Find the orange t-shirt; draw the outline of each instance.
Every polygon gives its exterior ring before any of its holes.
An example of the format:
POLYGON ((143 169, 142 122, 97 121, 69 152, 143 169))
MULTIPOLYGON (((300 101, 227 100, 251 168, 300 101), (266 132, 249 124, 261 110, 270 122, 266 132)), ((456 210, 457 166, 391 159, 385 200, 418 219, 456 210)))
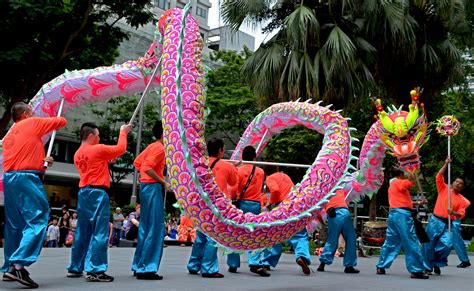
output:
POLYGON ((326 210, 332 207, 337 208, 342 208, 340 207, 348 208, 345 198, 346 193, 342 190, 337 190, 334 196, 330 198, 329 202, 325 205, 325 210, 326 210))
POLYGON ((67 122, 65 118, 61 117, 39 118, 41 117, 31 117, 15 123, 6 136, 2 144, 4 159, 3 164, 5 172, 21 170, 35 170, 44 172, 43 161, 45 157, 44 145, 41 139, 43 135, 65 126, 67 122))
POLYGON ((388 190, 389 208, 404 208, 413 209, 413 203, 410 195, 409 188, 413 187, 414 183, 406 179, 401 179, 395 178, 390 181, 390 185, 388 190))
MULTIPOLYGON (((444 180, 443 175, 437 174, 436 179, 436 183, 438 195, 433 213, 438 216, 444 218, 448 219, 448 187, 444 180)), ((458 193, 453 189, 451 189, 451 209, 461 214, 463 218, 465 215, 466 209, 471 203, 466 199, 462 195, 458 193)), ((454 220, 457 218, 453 215, 450 216, 454 220)))
POLYGON ((127 133, 121 130, 117 144, 118 145, 108 145, 98 144, 94 145, 86 144, 82 144, 76 152, 74 156, 74 163, 79 173, 80 177, 79 187, 90 186, 95 186, 110 187, 110 178, 108 165, 108 161, 112 160, 120 156, 126 152, 127 144, 127 133))
POLYGON ((270 201, 271 204, 274 204, 282 202, 290 192, 294 184, 289 176, 281 172, 278 172, 271 175, 266 178, 266 185, 271 194, 270 201))
POLYGON ((180 220, 180 225, 186 227, 190 228, 194 228, 193 224, 190 218, 185 215, 181 215, 180 220))
MULTIPOLYGON (((252 201, 261 202, 261 192, 264 180, 264 172, 260 167, 256 167, 254 175, 245 193, 239 197, 236 197, 240 200, 248 200, 252 201)), ((247 182, 252 170, 253 166, 248 164, 243 166, 238 169, 238 176, 239 178, 237 190, 237 196, 239 196, 247 183, 247 182)))
MULTIPOLYGON (((214 166, 212 170, 216 182, 220 190, 225 194, 228 199, 233 199, 230 187, 236 186, 238 179, 238 172, 236 167, 229 163, 221 160, 219 160, 214 166)), ((211 166, 217 158, 213 157, 209 157, 209 166, 211 166)))
POLYGON ((462 197, 463 202, 462 203, 463 213, 459 213, 461 214, 461 216, 460 220, 464 219, 465 215, 465 211, 471 204, 469 200, 462 195, 461 194, 457 194, 462 197))
POLYGON ((140 173, 140 182, 145 183, 153 183, 158 182, 145 172, 152 168, 157 174, 160 178, 164 179, 163 173, 165 165, 165 157, 164 146, 160 141, 156 141, 145 148, 136 158, 134 162, 135 167, 140 173))

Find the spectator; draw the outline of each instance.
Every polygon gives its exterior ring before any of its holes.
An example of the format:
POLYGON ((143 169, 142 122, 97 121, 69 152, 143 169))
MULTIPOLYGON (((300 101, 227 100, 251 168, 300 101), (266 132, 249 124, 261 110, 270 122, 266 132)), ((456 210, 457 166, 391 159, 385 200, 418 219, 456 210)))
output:
POLYGON ((65 246, 67 236, 69 232, 70 227, 69 220, 69 216, 68 212, 63 212, 63 216, 60 218, 59 223, 59 237, 58 246, 61 247, 65 246))
POLYGON ((129 223, 129 217, 130 216, 126 215, 123 222, 122 231, 121 229, 120 239, 125 239, 125 229, 128 229, 129 223))
POLYGON ((136 211, 129 214, 127 229, 125 229, 126 237, 127 240, 135 240, 137 239, 139 223, 140 219, 140 204, 136 204, 136 211))
POLYGON ((77 212, 73 212, 72 214, 72 218, 70 218, 69 223, 69 231, 66 240, 66 246, 72 246, 74 240, 74 236, 77 225, 77 219, 78 215, 77 212))
POLYGON ((114 214, 113 215, 113 228, 112 241, 112 245, 114 245, 119 246, 120 238, 120 234, 122 229, 124 218, 122 211, 120 207, 117 207, 114 214))
POLYGON ((58 222, 56 218, 54 218, 51 225, 48 227, 47 232, 47 237, 48 247, 52 248, 56 248, 58 246, 58 242, 60 234, 58 225, 58 222))

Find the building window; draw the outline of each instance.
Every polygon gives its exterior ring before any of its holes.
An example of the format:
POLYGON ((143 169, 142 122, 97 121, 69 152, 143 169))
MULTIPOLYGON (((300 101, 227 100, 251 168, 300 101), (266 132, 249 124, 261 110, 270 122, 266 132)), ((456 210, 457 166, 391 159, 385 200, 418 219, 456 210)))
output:
POLYGON ((155 5, 159 8, 165 10, 166 10, 166 6, 167 2, 166 4, 167 1, 165 0, 154 0, 155 5))
POLYGON ((207 17, 207 12, 206 10, 199 7, 197 7, 196 12, 197 15, 202 17, 205 18, 207 17))

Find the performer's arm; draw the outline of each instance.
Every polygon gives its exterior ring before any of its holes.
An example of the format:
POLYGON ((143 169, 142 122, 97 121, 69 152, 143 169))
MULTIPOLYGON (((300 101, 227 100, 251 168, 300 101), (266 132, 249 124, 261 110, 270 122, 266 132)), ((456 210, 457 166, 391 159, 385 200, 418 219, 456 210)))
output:
POLYGON ((121 128, 117 145, 98 145, 94 147, 94 148, 103 159, 107 160, 111 160, 119 157, 126 152, 127 144, 127 135, 128 133, 131 129, 131 125, 122 125, 121 128))
POLYGON ((67 120, 63 117, 54 117, 44 118, 36 117, 32 117, 35 121, 36 131, 39 136, 42 136, 54 130, 55 130, 59 129, 63 127, 67 124, 67 120))
POLYGON ((163 185, 166 188, 164 189, 168 189, 170 188, 170 184, 163 179, 158 175, 154 169, 150 168, 151 169, 145 170, 145 173, 151 177, 159 183, 163 185))

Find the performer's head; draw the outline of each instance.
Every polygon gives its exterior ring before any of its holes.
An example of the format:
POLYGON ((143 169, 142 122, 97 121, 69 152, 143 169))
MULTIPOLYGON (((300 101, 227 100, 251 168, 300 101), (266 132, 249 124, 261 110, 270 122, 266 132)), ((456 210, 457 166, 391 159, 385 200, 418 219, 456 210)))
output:
POLYGON ((100 140, 99 131, 98 127, 96 124, 87 122, 89 123, 83 123, 80 130, 80 134, 81 142, 91 144, 98 144, 100 140))
POLYGON ((269 176, 273 174, 278 172, 279 171, 279 167, 274 165, 268 165, 267 167, 266 165, 264 169, 266 176, 269 176))
POLYGON ((252 146, 246 146, 243 151, 242 154, 242 160, 251 161, 257 160, 256 159, 256 151, 254 147, 252 146))
POLYGON ((399 168, 395 168, 395 167, 391 169, 391 177, 394 178, 398 178, 402 179, 406 177, 405 176, 404 171, 399 168))
POLYGON ((31 106, 23 102, 18 102, 13 105, 11 109, 11 113, 13 122, 17 122, 27 118, 31 117, 33 114, 31 106))
POLYGON ((461 193, 464 189, 465 185, 465 183, 463 179, 459 177, 457 177, 452 184, 452 189, 456 191, 457 193, 461 193))
POLYGON ((152 129, 153 134, 154 136, 157 140, 161 140, 163 136, 163 129, 162 122, 161 120, 157 120, 155 124, 152 129))
POLYGON ((224 142, 222 139, 218 138, 213 138, 209 140, 207 144, 207 150, 210 157, 221 158, 224 156, 224 142))

